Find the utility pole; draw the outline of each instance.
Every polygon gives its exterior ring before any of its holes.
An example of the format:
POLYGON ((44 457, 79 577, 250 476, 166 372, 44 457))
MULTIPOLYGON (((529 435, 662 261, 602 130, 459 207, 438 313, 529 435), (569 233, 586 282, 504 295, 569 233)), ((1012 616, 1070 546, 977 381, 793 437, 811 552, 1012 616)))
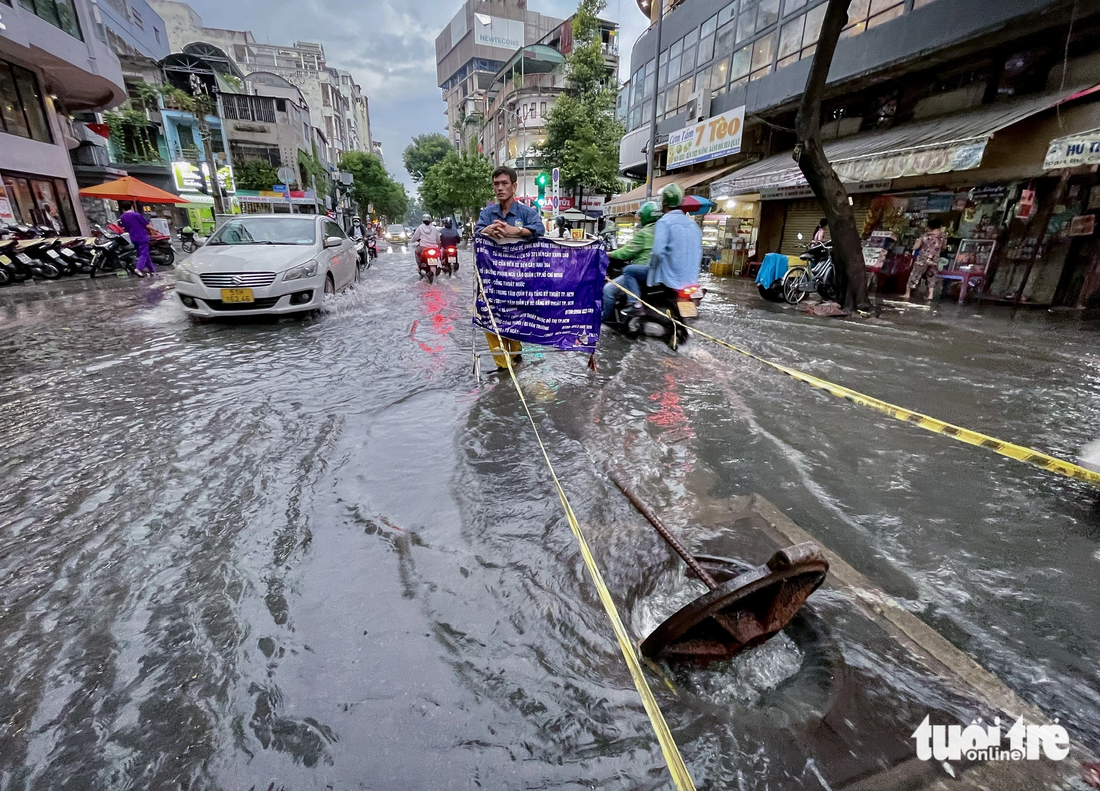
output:
POLYGON ((217 169, 212 150, 212 132, 206 119, 207 111, 211 99, 206 86, 196 74, 192 73, 189 78, 194 102, 195 114, 199 129, 204 151, 204 157, 211 181, 216 215, 226 213, 219 182, 217 169))
MULTIPOLYGON (((657 0, 657 13, 656 50, 654 66, 654 74, 655 82, 652 101, 651 126, 648 148, 648 154, 646 186, 646 200, 651 199, 653 192, 653 186, 656 152, 658 103, 660 92, 660 59, 662 42, 663 22, 663 0, 657 0)), ((643 73, 643 90, 644 88, 644 71, 643 73)))

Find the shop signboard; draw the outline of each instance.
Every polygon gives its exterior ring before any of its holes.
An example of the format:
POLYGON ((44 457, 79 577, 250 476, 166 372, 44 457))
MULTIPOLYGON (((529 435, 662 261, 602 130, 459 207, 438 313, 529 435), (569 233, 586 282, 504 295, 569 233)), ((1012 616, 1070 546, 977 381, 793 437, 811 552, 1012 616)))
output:
POLYGON ((1036 191, 1032 189, 1022 189, 1016 212, 1016 218, 1028 220, 1035 212, 1035 203, 1036 191))
POLYGON ((1100 128, 1086 133, 1059 138, 1051 141, 1043 164, 1044 170, 1050 170, 1089 165, 1100 164, 1100 128))
POLYGON ((667 168, 673 169, 739 153, 741 149, 745 110, 743 105, 721 115, 715 116, 671 134, 668 141, 667 168))
POLYGON ((1093 214, 1075 216, 1070 222, 1068 236, 1091 236, 1095 231, 1096 214, 1093 214))
MULTIPOLYGON (((209 193, 209 178, 204 178, 206 165, 199 166, 186 161, 175 161, 171 164, 176 187, 178 192, 203 192, 204 181, 209 193)), ((236 192, 234 175, 231 167, 227 165, 217 168, 218 183, 227 194, 232 194, 236 192)))
MULTIPOLYGON (((813 191, 808 184, 797 184, 799 185, 762 187, 758 190, 762 200, 787 200, 814 197, 813 191)), ((892 183, 888 180, 862 182, 844 185, 849 194, 856 194, 888 191, 892 183)))

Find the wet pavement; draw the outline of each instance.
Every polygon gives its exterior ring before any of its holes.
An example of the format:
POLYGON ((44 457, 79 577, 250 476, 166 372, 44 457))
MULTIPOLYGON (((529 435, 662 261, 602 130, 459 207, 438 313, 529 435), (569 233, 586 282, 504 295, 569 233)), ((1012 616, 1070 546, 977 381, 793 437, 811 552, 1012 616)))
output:
MULTIPOLYGON (((301 320, 191 323, 173 299, 169 278, 90 288, 48 300, 0 303, 0 377, 7 420, 0 434, 0 642, 0 789, 261 789, 668 788, 664 763, 510 382, 492 376, 479 386, 471 374, 470 261, 453 280, 418 284, 410 255, 389 252, 321 315, 301 320)), ((1093 750, 1100 735, 1100 588, 1100 511, 1095 490, 850 405, 717 347, 694 341, 681 351, 607 335, 593 375, 580 357, 527 353, 520 375, 552 457, 630 631, 638 640, 701 589, 602 473, 612 461, 685 542, 701 551, 763 563, 770 553, 747 515, 748 496, 758 493, 1093 750)), ((662 667, 650 681, 699 788, 837 788, 913 755, 909 734, 930 709, 966 718, 974 709, 855 613, 844 593, 826 587, 812 598, 807 619, 762 648, 709 671, 662 667)), ((895 309, 862 321, 825 320, 761 302, 744 282, 714 281, 699 326, 766 356, 882 399, 1014 442, 1069 457, 1099 433, 1100 365, 1095 325, 1059 315, 975 306, 895 309)))

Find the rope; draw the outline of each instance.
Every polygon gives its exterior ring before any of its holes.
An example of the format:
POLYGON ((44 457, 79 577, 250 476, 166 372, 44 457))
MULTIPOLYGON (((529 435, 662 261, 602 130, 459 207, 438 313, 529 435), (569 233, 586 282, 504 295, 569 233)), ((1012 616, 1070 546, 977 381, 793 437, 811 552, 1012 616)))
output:
MULTIPOLYGON (((878 412, 936 433, 946 435, 968 444, 987 448, 1001 455, 1100 487, 1100 474, 1081 466, 1036 450, 1011 443, 897 406, 764 358, 685 324, 668 314, 671 321, 692 333, 779 371, 795 379, 861 406, 868 407, 878 412)), ((636 301, 659 314, 663 313, 622 285, 612 280, 613 284, 636 301)))
MULTIPOLYGON (((596 562, 551 461, 512 364, 511 355, 506 349, 501 349, 507 362, 507 370, 529 421, 572 531, 579 545, 582 556, 612 626, 616 638, 659 743, 667 766, 678 791, 695 791, 695 786, 657 702, 644 677, 638 656, 596 562)), ((495 334, 501 337, 496 320, 485 292, 479 269, 475 259, 474 266, 477 284, 495 334)))

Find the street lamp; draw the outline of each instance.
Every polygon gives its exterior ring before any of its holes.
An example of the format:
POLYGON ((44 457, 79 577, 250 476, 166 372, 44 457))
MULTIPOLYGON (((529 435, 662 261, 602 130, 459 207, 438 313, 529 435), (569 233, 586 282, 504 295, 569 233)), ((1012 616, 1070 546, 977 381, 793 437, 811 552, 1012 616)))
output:
MULTIPOLYGON (((648 147, 647 165, 646 196, 647 200, 652 197, 653 187, 653 176, 655 167, 656 151, 658 99, 660 91, 660 58, 662 41, 663 21, 663 0, 657 0, 657 20, 656 43, 654 69, 654 79, 655 83, 653 92, 650 137, 648 147)), ((643 88, 644 86, 644 73, 643 75, 643 88)))

